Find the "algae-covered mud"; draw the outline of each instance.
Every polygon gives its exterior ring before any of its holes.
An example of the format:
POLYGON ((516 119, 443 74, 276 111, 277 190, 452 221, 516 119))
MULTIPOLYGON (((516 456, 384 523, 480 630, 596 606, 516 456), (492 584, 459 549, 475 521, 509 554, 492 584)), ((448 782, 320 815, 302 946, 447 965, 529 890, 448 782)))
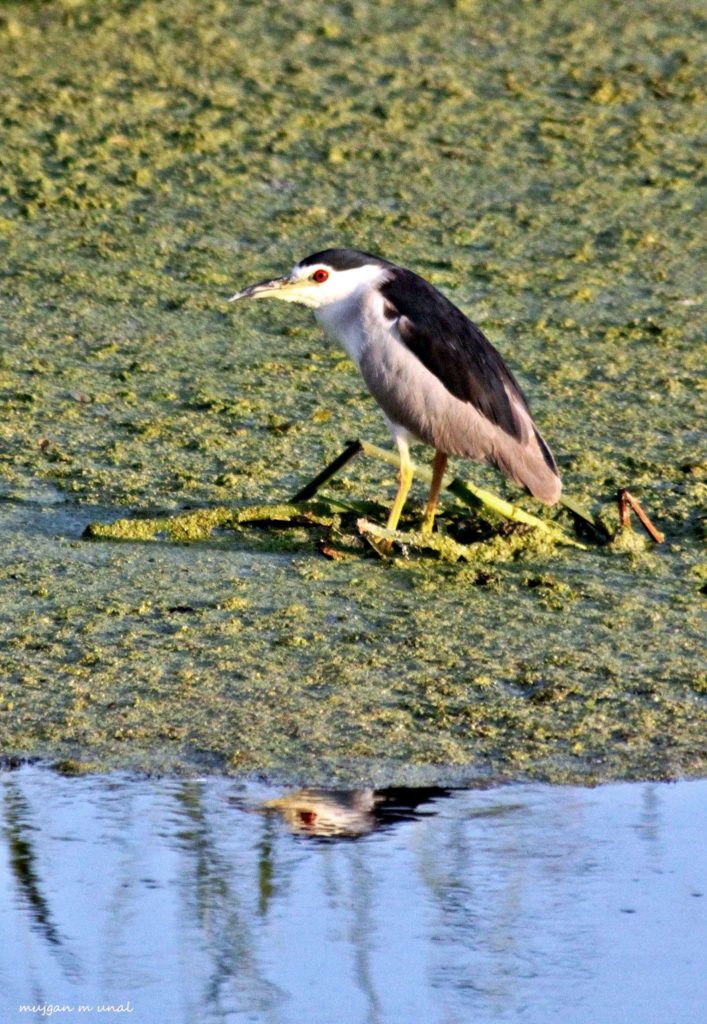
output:
MULTIPOLYGON (((528 774, 549 779, 667 776, 705 771, 701 523, 705 466, 700 444, 704 365, 700 131, 703 125, 699 13, 693 3, 359 3, 85 2, 0 5, 0 306, 0 736, 4 754, 49 756, 71 767, 214 768, 291 779, 409 784, 528 774), (335 243, 378 251, 428 276, 481 324, 518 373, 541 428, 559 457, 567 491, 615 526, 615 489, 629 486, 667 537, 659 548, 639 540, 581 550, 497 535, 498 558, 447 563, 431 550, 383 562, 354 542, 332 556, 329 511, 274 523, 198 519, 217 509, 283 504, 354 436, 385 443, 383 419, 344 355, 321 338, 307 311, 258 305, 233 311, 224 300, 242 283, 286 270, 299 256, 335 243), (149 527, 185 509, 194 511, 191 533, 149 527), (122 543, 85 527, 126 520, 122 543)), ((352 506, 391 498, 394 470, 359 459, 327 487, 329 498, 352 506)), ((458 462, 455 473, 518 499, 493 472, 458 462)), ((424 492, 418 488, 405 526, 412 529, 424 492)), ((463 507, 448 497, 446 523, 459 519, 463 507)))

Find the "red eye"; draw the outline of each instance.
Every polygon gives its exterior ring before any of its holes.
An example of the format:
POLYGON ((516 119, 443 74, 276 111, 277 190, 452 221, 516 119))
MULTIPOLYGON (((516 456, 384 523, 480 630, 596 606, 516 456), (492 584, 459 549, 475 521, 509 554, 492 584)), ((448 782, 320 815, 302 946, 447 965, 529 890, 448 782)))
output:
POLYGON ((321 283, 325 282, 329 278, 329 274, 326 270, 322 269, 318 269, 311 275, 311 279, 317 283, 321 283))

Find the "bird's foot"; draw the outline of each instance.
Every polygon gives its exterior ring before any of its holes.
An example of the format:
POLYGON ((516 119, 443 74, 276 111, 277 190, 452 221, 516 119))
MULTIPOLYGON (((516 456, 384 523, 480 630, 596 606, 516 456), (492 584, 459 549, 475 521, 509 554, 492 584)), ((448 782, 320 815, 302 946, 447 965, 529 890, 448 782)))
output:
POLYGON ((385 529, 362 518, 357 521, 357 526, 360 534, 373 549, 380 558, 388 558, 392 552, 393 538, 380 535, 385 529))
POLYGON ((372 545, 378 554, 385 558, 389 557, 392 551, 393 543, 392 539, 376 539, 375 542, 369 537, 369 541, 372 545))
POLYGON ((432 515, 426 514, 423 518, 420 529, 423 535, 431 535, 434 529, 435 518, 434 513, 432 515))

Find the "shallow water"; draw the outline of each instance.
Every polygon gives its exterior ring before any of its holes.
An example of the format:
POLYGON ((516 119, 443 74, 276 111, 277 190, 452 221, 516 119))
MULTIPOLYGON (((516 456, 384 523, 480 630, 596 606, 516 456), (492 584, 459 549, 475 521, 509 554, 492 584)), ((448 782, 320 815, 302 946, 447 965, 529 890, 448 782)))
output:
MULTIPOLYGON (((82 1013, 84 1021, 131 1019, 135 1024, 212 1022, 388 1024, 486 1021, 541 1024, 560 1019, 576 1024, 702 1024, 707 997, 704 952, 707 937, 705 836, 707 783, 620 784, 594 788, 513 785, 485 790, 285 791, 220 779, 153 780, 122 776, 66 778, 36 766, 0 774, 3 826, 0 850, 0 917, 5 938, 0 955, 0 1006, 3 1023, 39 1018, 19 1010, 19 1005, 131 1006, 124 1014, 82 1013)), ((56 1020, 76 1020, 67 1010, 56 1020)))

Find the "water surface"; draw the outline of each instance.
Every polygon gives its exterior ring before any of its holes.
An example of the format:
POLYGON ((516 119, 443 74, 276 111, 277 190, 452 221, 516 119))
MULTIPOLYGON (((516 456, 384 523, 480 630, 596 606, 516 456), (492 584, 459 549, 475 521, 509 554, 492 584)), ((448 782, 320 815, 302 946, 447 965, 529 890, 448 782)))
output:
MULTIPOLYGON (((249 1022, 268 1024, 373 1024, 482 1022, 541 1024, 560 1019, 571 1024, 702 1024, 707 997, 704 951, 707 938, 705 833, 707 782, 620 784, 591 789, 520 784, 484 790, 296 791, 219 779, 153 780, 120 776, 67 778, 34 766, 1 775, 3 833, 0 851, 0 918, 5 939, 0 956, 0 1009, 7 1024, 40 1017, 19 1012, 19 1005, 130 1005, 129 1014, 82 1013, 86 1021, 130 1019, 135 1024, 249 1022)), ((66 1010, 59 1021, 78 1019, 66 1010)))

